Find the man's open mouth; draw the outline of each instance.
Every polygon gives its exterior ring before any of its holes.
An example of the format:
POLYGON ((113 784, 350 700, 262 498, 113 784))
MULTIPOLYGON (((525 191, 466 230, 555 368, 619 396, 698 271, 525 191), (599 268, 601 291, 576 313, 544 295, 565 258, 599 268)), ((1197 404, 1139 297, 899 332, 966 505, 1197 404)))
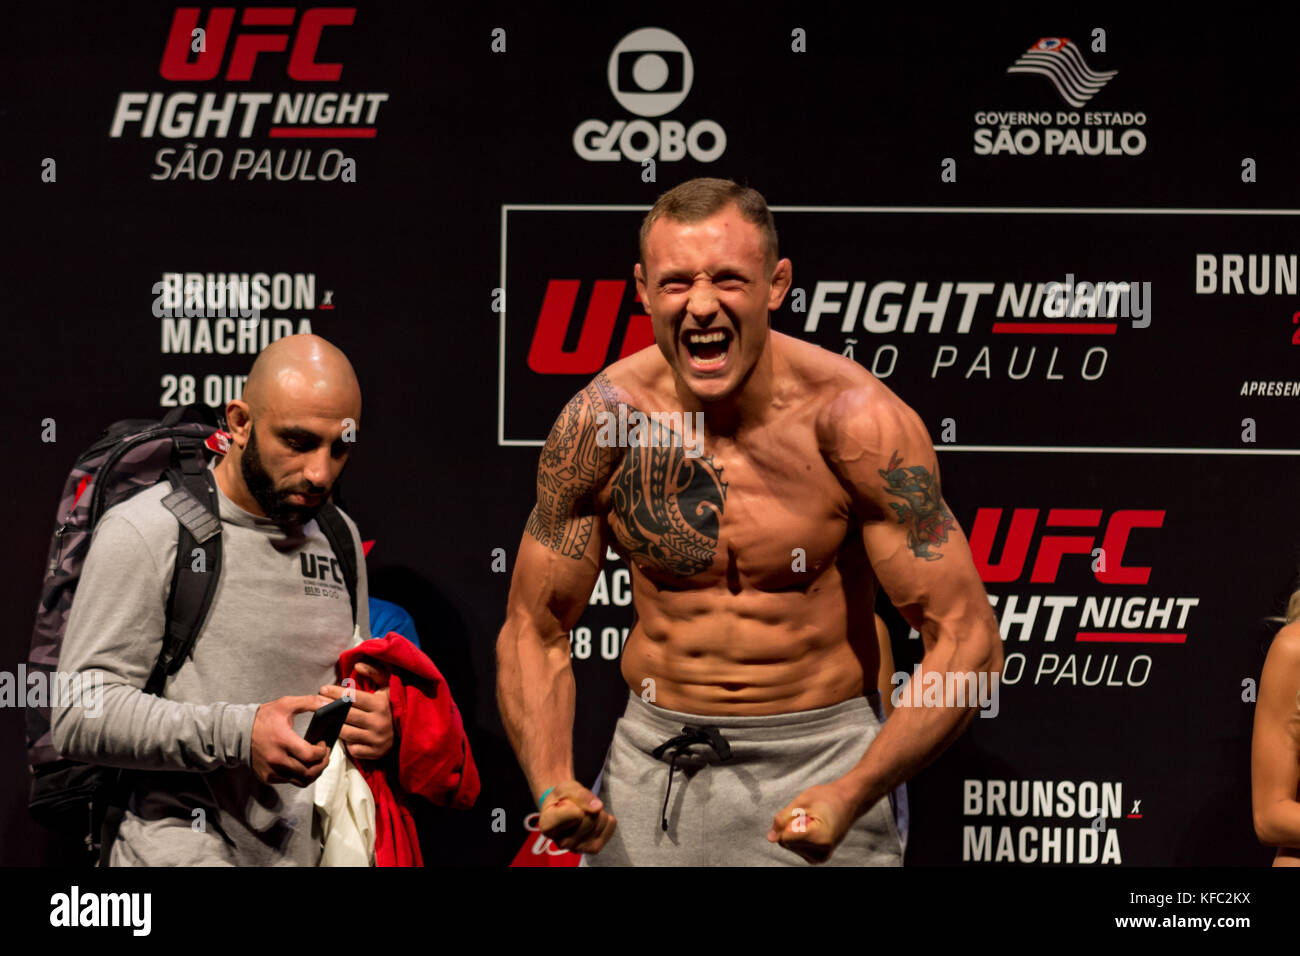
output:
POLYGON ((726 364, 733 338, 729 331, 721 329, 689 329, 682 334, 682 340, 693 368, 698 371, 716 371, 726 364))

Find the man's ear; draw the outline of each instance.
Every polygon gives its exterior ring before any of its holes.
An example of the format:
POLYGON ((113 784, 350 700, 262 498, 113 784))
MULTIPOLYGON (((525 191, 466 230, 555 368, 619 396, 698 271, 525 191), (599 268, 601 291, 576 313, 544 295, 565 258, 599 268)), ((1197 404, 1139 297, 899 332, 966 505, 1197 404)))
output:
POLYGON ((226 410, 226 426, 233 439, 241 448, 246 444, 251 426, 251 411, 247 403, 239 398, 228 403, 226 410))
POLYGON ((770 283, 768 310, 773 311, 779 309, 792 284, 792 264, 790 259, 785 258, 778 261, 775 266, 770 283))
POLYGON ((646 297, 646 276, 639 261, 634 266, 634 277, 638 294, 641 302, 645 305, 646 297))

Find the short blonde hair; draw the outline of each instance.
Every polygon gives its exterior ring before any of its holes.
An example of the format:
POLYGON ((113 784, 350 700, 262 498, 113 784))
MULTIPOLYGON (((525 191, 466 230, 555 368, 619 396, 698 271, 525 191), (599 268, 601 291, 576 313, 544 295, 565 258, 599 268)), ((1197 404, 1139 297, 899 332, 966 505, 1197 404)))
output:
POLYGON ((682 183, 661 195, 643 220, 639 236, 639 251, 641 267, 645 270, 645 250, 647 238, 654 223, 661 218, 683 223, 694 223, 708 218, 733 203, 738 207, 742 219, 758 227, 767 271, 772 272, 778 259, 778 239, 773 217, 761 193, 728 179, 698 177, 682 183))

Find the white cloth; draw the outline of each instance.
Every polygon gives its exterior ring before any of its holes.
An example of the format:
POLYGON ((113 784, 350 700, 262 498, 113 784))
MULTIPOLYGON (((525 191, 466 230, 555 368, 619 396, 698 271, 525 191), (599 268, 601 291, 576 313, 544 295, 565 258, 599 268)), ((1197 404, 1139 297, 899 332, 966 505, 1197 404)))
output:
MULTIPOLYGON (((324 844, 319 866, 375 866, 376 809, 368 784, 347 751, 344 742, 340 739, 335 741, 327 767, 314 784, 314 801, 324 844)), ((362 642, 359 629, 354 629, 352 647, 362 642)))

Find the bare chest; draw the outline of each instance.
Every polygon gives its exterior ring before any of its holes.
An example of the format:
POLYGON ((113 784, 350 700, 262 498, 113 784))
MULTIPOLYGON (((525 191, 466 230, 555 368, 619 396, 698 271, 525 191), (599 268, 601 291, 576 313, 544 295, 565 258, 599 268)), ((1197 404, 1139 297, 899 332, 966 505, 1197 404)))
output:
POLYGON ((706 442, 698 455, 680 445, 627 447, 603 494, 604 515, 620 550, 640 571, 663 587, 701 588, 725 585, 734 592, 750 587, 768 591, 804 586, 836 557, 850 522, 849 499, 821 457, 811 432, 792 427, 784 430, 771 428, 746 440, 706 442))

